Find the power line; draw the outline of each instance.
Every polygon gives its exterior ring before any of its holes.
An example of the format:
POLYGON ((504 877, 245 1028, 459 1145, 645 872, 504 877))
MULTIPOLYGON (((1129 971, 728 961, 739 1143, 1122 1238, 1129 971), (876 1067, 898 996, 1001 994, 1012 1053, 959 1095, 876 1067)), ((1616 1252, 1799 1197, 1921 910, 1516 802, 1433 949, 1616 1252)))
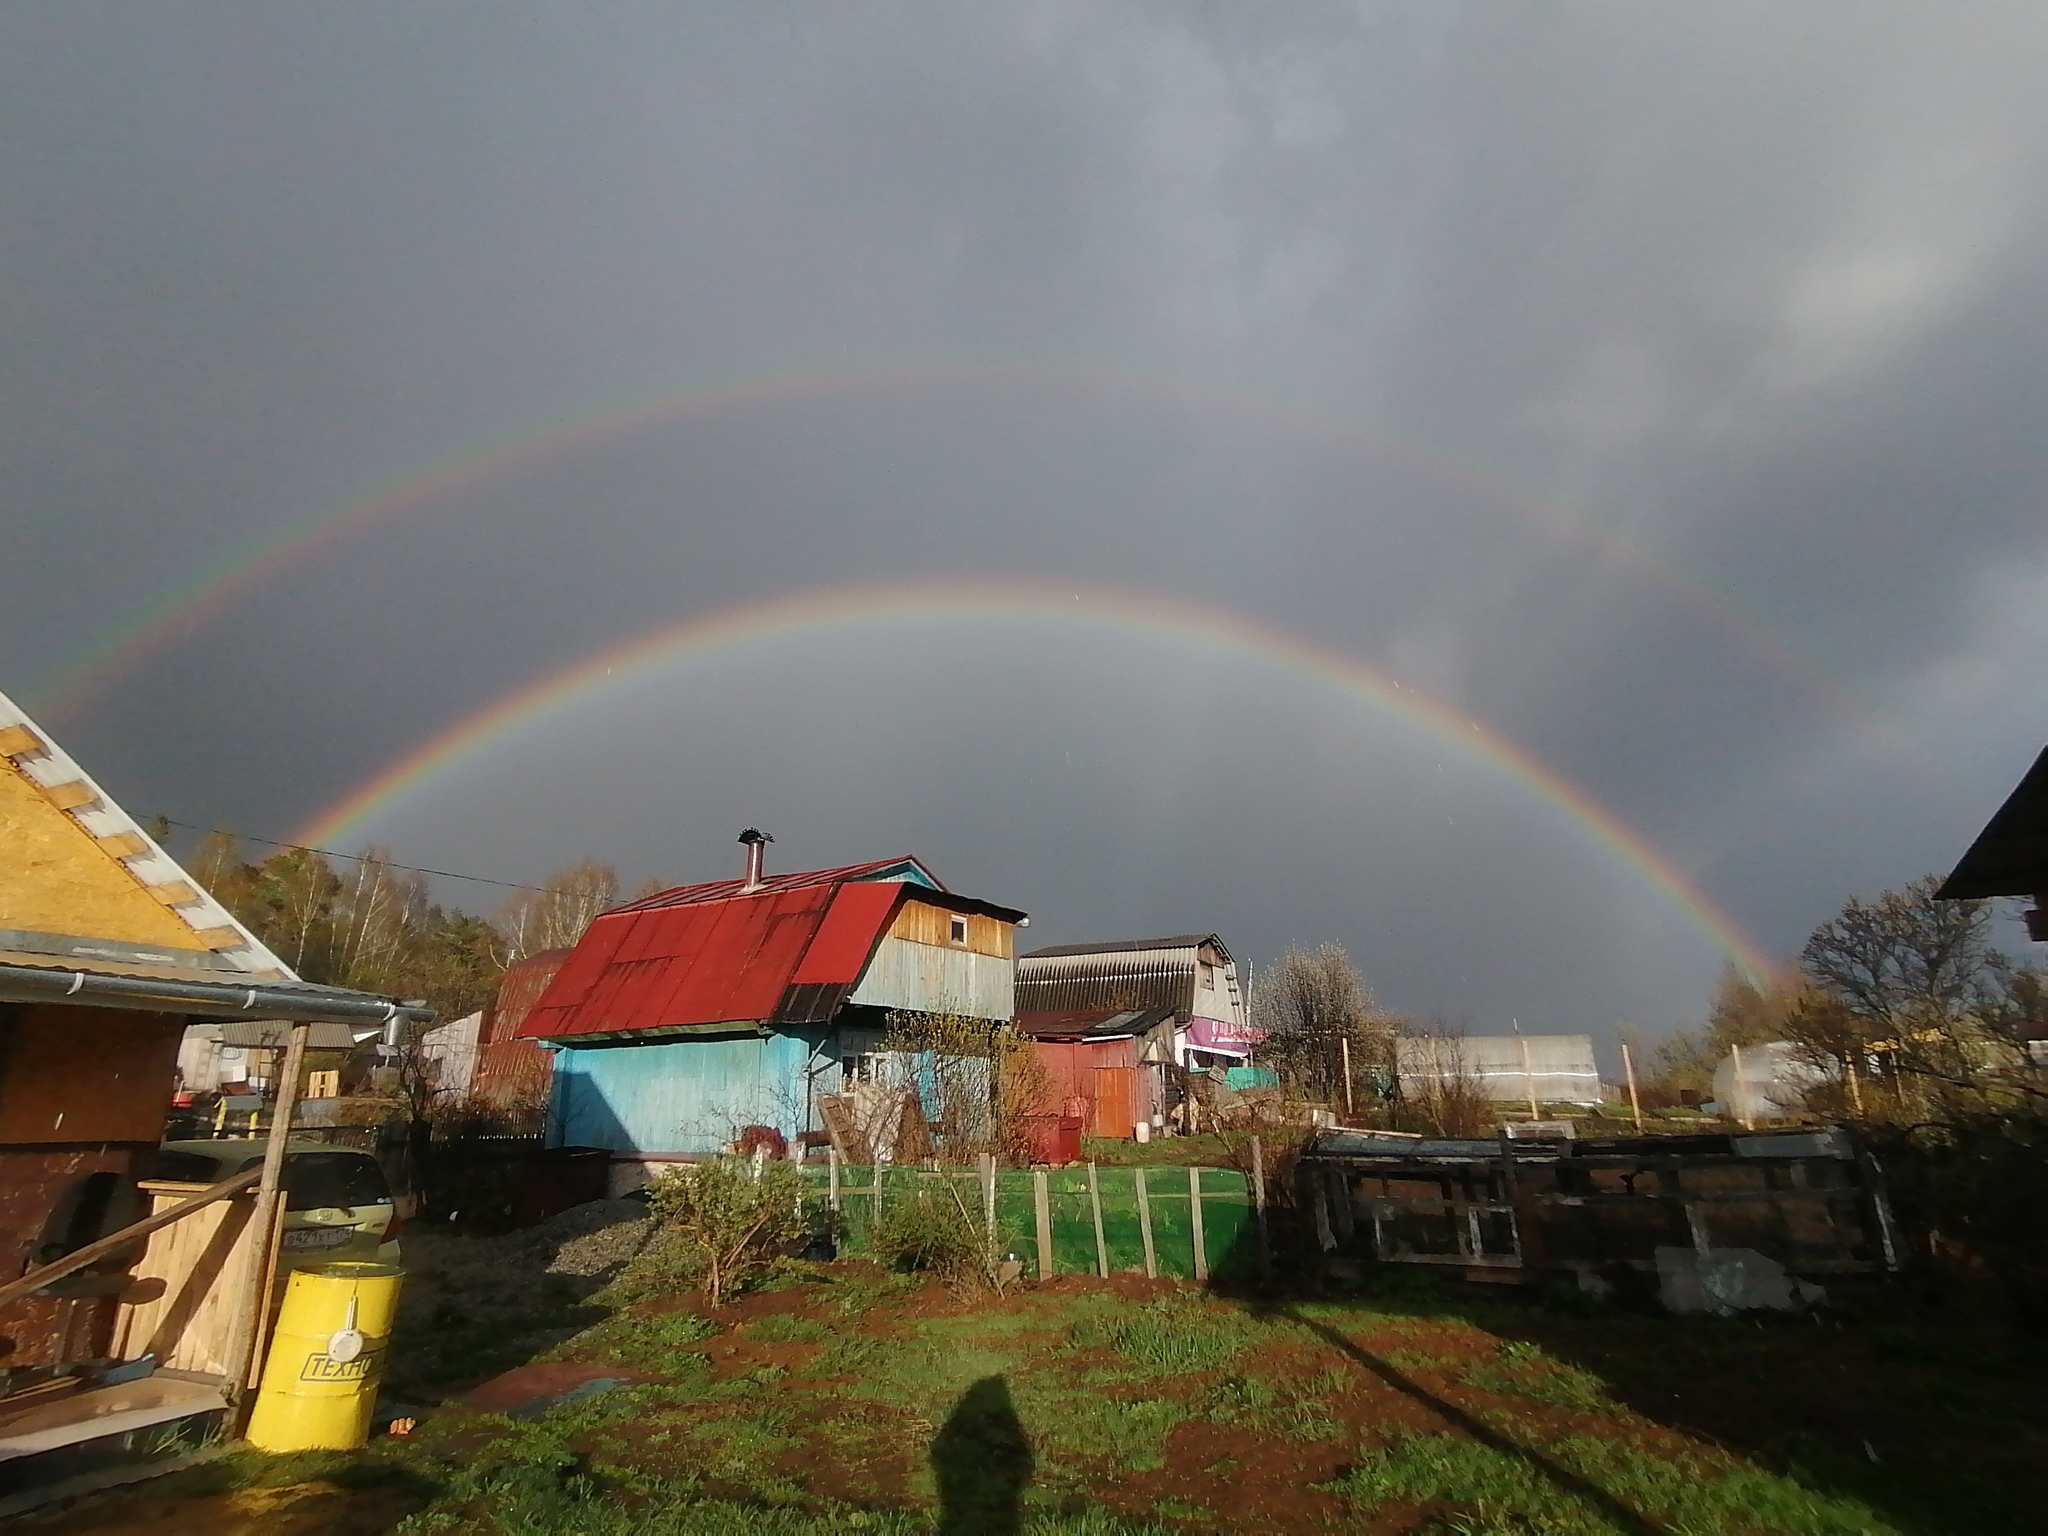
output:
POLYGON ((364 863, 376 863, 388 868, 438 877, 547 894, 548 888, 402 864, 366 855, 347 854, 300 844, 182 822, 161 815, 157 819, 164 824, 205 834, 217 835, 274 847, 314 853, 325 857, 364 863))

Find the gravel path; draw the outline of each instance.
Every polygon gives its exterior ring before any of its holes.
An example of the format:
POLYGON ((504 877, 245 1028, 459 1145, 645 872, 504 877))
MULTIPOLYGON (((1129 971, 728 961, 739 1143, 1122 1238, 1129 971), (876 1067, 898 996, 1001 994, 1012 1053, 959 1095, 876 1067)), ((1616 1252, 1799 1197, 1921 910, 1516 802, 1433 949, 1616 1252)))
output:
POLYGON ((590 1202, 564 1211, 536 1226, 495 1237, 468 1237, 411 1229, 402 1238, 403 1262, 409 1276, 401 1296, 401 1317, 425 1318, 443 1303, 458 1309, 467 1320, 482 1321, 492 1316, 529 1316, 581 1300, 600 1289, 647 1246, 656 1230, 646 1204, 625 1198, 590 1202))

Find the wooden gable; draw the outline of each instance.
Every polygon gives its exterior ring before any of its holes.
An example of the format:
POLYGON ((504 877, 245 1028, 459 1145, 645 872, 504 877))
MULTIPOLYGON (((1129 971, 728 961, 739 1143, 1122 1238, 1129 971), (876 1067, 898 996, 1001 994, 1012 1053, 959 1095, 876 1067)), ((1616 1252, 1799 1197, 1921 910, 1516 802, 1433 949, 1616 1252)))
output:
POLYGON ((117 962, 148 962, 213 974, 225 971, 269 978, 289 978, 290 970, 202 888, 13 702, 0 694, 0 951, 117 962))

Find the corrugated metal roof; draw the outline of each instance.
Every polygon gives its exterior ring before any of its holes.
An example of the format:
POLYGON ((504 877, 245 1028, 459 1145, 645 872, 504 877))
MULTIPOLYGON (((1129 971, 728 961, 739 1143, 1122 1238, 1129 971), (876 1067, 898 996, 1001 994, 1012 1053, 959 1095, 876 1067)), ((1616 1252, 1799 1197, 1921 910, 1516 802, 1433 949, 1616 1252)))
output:
POLYGON ((1205 940, 1198 939, 1171 949, 1158 941, 1143 949, 1114 949, 1104 946, 1079 947, 1055 953, 1038 952, 1018 960, 1016 1009, 1021 1015, 1108 1009, 1165 1008, 1189 1014, 1193 1008, 1199 947, 1205 940))
MULTIPOLYGON (((224 1046, 240 1048, 283 1049, 288 1045, 294 1024, 287 1020, 263 1020, 259 1021, 231 1021, 215 1026, 198 1026, 216 1030, 219 1043, 224 1046)), ((378 1028, 338 1023, 315 1022, 309 1025, 308 1047, 317 1050, 351 1050, 359 1044, 376 1038, 381 1032, 378 1028)))
MULTIPOLYGON (((856 875, 822 880, 789 875, 754 892, 660 904, 636 903, 601 916, 594 922, 515 1036, 530 1039, 588 1038, 768 1023, 801 1023, 830 1017, 858 980, 908 886, 900 881, 878 884, 856 875)), ((889 865, 852 866, 862 872, 889 865)))
POLYGON ((572 949, 562 948, 535 952, 508 966, 502 976, 496 1000, 486 1008, 480 1037, 484 1042, 512 1039, 570 957, 572 949))
POLYGON ((1087 1009, 1017 1014, 1014 1026, 1022 1033, 1038 1039, 1083 1039, 1123 1037, 1143 1034, 1176 1016, 1172 1008, 1147 1009, 1087 1009))
POLYGON ((1219 937, 1213 933, 1045 947, 1030 952, 1019 959, 1027 960, 1161 950, 1197 950, 1206 945, 1216 949, 1220 961, 1228 962, 1233 958, 1219 937))
MULTIPOLYGON (((828 869, 765 877, 753 894, 772 894, 858 882, 872 882, 921 885, 943 893, 947 888, 914 857, 902 857, 828 869)), ((674 888, 616 908, 615 912, 648 911, 730 899, 747 893, 744 879, 732 879, 674 888)))

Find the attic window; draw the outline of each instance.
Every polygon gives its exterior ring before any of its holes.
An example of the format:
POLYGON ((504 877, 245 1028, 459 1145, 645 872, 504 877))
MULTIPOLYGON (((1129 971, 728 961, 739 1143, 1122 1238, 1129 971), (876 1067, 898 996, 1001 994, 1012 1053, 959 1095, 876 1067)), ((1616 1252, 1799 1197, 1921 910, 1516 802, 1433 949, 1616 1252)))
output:
POLYGON ((949 923, 949 934, 951 942, 964 945, 968 939, 968 919, 963 915, 951 915, 949 923))

